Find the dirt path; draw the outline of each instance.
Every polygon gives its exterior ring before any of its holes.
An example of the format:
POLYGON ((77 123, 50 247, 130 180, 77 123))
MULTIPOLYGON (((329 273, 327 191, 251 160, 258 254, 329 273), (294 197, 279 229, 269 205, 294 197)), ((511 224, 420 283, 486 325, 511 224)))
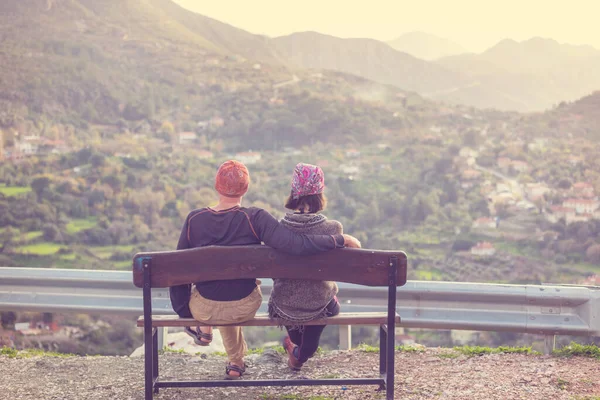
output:
MULTIPOLYGON (((565 358, 512 354, 500 354, 468 357, 449 354, 447 350, 429 349, 421 353, 397 352, 397 376, 396 399, 502 399, 587 400, 598 399, 600 395, 600 361, 587 358, 565 358)), ((0 355, 0 399, 59 399, 112 400, 143 399, 143 363, 141 358, 121 357, 54 357, 10 358, 0 355)), ((248 358, 251 365, 246 379, 269 378, 288 379, 292 377, 322 378, 378 376, 378 355, 359 351, 331 352, 313 358, 298 375, 289 373, 282 355, 269 351, 260 356, 254 354, 248 358)), ((382 399, 382 395, 370 387, 336 387, 206 389, 163 389, 155 398, 160 400, 205 399, 320 399, 382 399)), ((224 358, 217 356, 200 357, 177 354, 161 355, 161 376, 165 378, 195 378, 220 379, 224 369, 224 358)))

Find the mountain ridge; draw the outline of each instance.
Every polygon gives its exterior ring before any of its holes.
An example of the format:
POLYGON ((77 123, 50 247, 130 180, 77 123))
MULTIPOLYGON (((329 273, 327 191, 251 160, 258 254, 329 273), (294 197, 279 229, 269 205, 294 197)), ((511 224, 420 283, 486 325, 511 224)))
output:
POLYGON ((392 40, 385 42, 395 49, 410 54, 418 58, 430 61, 444 57, 459 54, 468 53, 468 50, 459 44, 447 39, 427 33, 418 31, 412 31, 404 34, 392 40))

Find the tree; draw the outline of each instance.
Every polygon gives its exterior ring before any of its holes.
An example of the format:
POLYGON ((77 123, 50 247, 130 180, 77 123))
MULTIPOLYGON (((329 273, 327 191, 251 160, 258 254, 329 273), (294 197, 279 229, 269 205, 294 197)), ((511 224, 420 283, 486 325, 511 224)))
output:
POLYGON ((586 252, 586 256, 589 261, 598 264, 600 264, 600 244, 596 244, 589 247, 586 252))
POLYGON ((32 181, 31 186, 31 187, 38 197, 39 198, 41 197, 43 192, 49 187, 52 181, 50 177, 45 175, 36 178, 32 181))
POLYGON ((17 240, 20 234, 19 230, 15 228, 9 226, 2 231, 0 231, 0 253, 2 253, 9 249, 17 240))

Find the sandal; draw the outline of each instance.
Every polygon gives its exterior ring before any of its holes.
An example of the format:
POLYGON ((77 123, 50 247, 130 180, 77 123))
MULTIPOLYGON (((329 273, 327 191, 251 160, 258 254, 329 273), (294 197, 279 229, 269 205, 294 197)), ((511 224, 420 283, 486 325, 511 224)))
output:
POLYGON ((190 327, 185 327, 184 329, 185 333, 186 333, 194 339, 194 343, 201 346, 209 346, 213 338, 213 334, 203 333, 200 329, 200 327, 197 327, 194 329, 190 327))
POLYGON ((228 380, 236 380, 241 378, 245 372, 246 371, 245 367, 245 363, 243 368, 236 365, 229 363, 228 363, 226 367, 225 379, 228 380), (229 374, 231 371, 237 372, 241 375, 238 376, 229 374))
POLYGON ((296 371, 300 371, 303 365, 303 363, 298 360, 297 356, 297 352, 298 346, 294 344, 288 336, 286 336, 283 341, 283 346, 286 351, 288 355, 288 366, 291 370, 296 371))

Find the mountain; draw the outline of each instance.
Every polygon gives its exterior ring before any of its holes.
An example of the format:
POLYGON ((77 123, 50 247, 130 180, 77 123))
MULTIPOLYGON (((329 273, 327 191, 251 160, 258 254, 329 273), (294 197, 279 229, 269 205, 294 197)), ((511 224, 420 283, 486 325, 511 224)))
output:
POLYGON ((387 42, 391 47, 399 51, 407 53, 421 59, 427 60, 431 60, 454 55, 466 53, 468 52, 464 47, 452 41, 430 34, 422 32, 408 32, 393 40, 387 42))
MULTIPOLYGON (((562 44, 550 39, 534 38, 524 41, 504 40, 481 54, 464 54, 447 57, 437 60, 438 64, 456 72, 470 76, 482 92, 493 93, 495 99, 491 105, 501 109, 512 109, 522 111, 539 111, 550 108, 561 101, 572 101, 600 89, 600 51, 590 46, 577 46, 562 44)), ((446 100, 455 101, 464 95, 469 102, 478 100, 469 90, 461 89, 447 95, 446 100)))
POLYGON ((16 134, 50 136, 71 141, 77 146, 99 137, 109 139, 128 131, 143 134, 169 142, 175 141, 178 131, 199 131, 208 142, 223 141, 226 149, 232 151, 276 149, 300 143, 373 140, 391 130, 401 132, 412 128, 420 120, 406 116, 423 107, 435 108, 416 94, 335 71, 317 73, 300 69, 292 69, 275 59, 278 53, 271 46, 273 42, 184 10, 168 0, 4 0, 0 5, 0 69, 0 130, 10 132, 6 137, 12 147, 16 134), (253 54, 260 55, 264 59, 249 59, 253 54))
POLYGON ((240 55, 248 59, 276 64, 285 64, 285 61, 273 49, 269 38, 262 36, 252 34, 243 30, 202 15, 188 11, 170 0, 153 0, 150 2, 162 12, 192 32, 200 36, 218 48, 232 54, 240 55))
POLYGON ((273 41, 278 52, 287 58, 291 62, 303 68, 335 70, 355 74, 382 83, 392 84, 400 88, 424 93, 449 89, 465 84, 467 81, 462 73, 452 71, 441 66, 414 57, 408 54, 395 50, 387 44, 371 39, 344 39, 313 32, 303 32, 275 38, 273 41))
POLYGON ((205 100, 212 91, 254 84, 267 85, 290 78, 290 72, 278 62, 278 58, 262 38, 185 10, 168 0, 5 0, 0 3, 0 39, 3 43, 0 53, 0 125, 9 126, 17 119, 46 115, 63 122, 85 121, 99 123, 113 123, 119 119, 138 120, 144 116, 159 117, 155 110, 167 109, 183 102, 205 100), (252 70, 253 60, 266 60, 272 64, 268 72, 252 70))

